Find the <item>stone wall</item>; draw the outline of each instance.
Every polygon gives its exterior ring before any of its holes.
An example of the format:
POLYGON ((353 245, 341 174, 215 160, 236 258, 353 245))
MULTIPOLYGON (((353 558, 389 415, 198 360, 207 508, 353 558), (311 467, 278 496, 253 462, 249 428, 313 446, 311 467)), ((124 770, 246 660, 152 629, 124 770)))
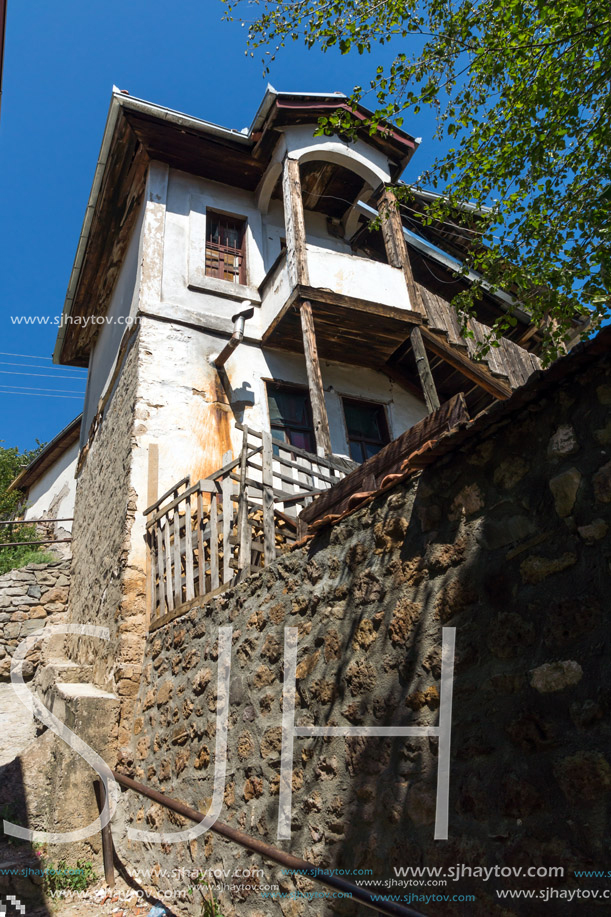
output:
MULTIPOLYGON (((32 633, 47 625, 65 624, 70 582, 70 561, 57 561, 48 563, 31 564, 0 576, 0 680, 9 680, 12 655, 19 642, 32 633)), ((23 675, 27 678, 32 677, 45 648, 39 643, 29 652, 23 667, 23 675)))
MULTIPOLYGON (((242 584, 149 635, 130 745, 119 762, 139 780, 204 811, 210 803, 214 762, 218 627, 231 624, 233 633, 227 781, 221 819, 276 844, 282 705, 284 627, 299 627, 296 724, 426 725, 438 722, 441 627, 457 627, 448 841, 434 841, 437 739, 295 738, 292 839, 284 847, 320 866, 373 870, 375 878, 393 877, 393 866, 560 866, 567 872, 557 888, 576 889, 574 870, 602 868, 609 839, 611 669, 609 665, 611 520, 611 380, 609 356, 602 356, 588 368, 518 399, 446 456, 242 584)), ((116 837, 122 854, 132 866, 245 869, 262 861, 209 834, 194 843, 157 846, 116 837)), ((450 882, 444 892, 476 895, 469 915, 549 914, 548 903, 498 903, 494 889, 547 886, 549 879, 450 882)), ((288 898, 271 904, 255 890, 221 895, 224 917, 296 917, 332 913, 330 902, 288 898)), ((132 826, 147 830, 179 830, 181 819, 131 793, 125 798, 132 826)), ((267 864, 263 882, 277 881, 284 892, 309 891, 312 882, 288 879, 267 864)), ((429 903, 421 909, 429 915, 465 914, 465 904, 429 903)), ((572 904, 558 900, 554 914, 572 914, 572 904)))
MULTIPOLYGON (((93 680, 99 686, 123 695, 134 692, 134 688, 124 689, 125 673, 134 674, 125 659, 134 660, 131 643, 136 640, 138 662, 142 652, 142 638, 136 635, 144 630, 144 572, 130 567, 131 531, 136 511, 136 495, 131 486, 133 456, 139 337, 137 336, 125 359, 112 396, 106 405, 94 435, 85 448, 77 484, 73 538, 72 589, 70 599, 70 624, 95 624, 110 629, 110 641, 81 637, 70 639, 69 654, 75 662, 93 665, 93 680)), ((136 668, 136 684, 141 671, 136 668)))

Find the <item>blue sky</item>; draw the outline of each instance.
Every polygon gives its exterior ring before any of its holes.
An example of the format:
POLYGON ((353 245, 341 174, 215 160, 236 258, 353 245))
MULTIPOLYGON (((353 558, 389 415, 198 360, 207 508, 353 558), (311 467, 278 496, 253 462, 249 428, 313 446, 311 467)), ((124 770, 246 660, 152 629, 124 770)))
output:
MULTIPOLYGON (((218 0, 170 4, 154 0, 88 0, 56 0, 9 0, 0 135, 0 250, 2 254, 0 285, 0 438, 5 446, 32 448, 37 440, 48 441, 81 410, 85 371, 53 366, 50 359, 57 329, 52 326, 15 325, 11 316, 50 316, 49 322, 60 315, 101 140, 113 83, 134 95, 238 130, 250 123, 267 84, 259 57, 245 56, 245 28, 221 21, 226 7, 218 0)), ((273 66, 269 79, 278 90, 349 92, 355 84, 364 84, 374 65, 370 58, 315 52, 293 43, 273 66)), ((413 178, 431 162, 437 150, 432 136, 436 126, 430 114, 405 119, 404 128, 424 140, 405 178, 413 178)))

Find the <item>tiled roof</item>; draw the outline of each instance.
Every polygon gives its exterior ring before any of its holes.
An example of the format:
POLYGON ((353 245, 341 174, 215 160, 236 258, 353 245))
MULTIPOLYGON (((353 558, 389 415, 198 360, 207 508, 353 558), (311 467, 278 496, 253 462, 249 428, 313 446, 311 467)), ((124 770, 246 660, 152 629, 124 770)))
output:
MULTIPOLYGON (((364 506, 378 496, 400 484, 425 467, 451 452, 462 449, 498 424, 507 422, 514 414, 522 412, 528 404, 541 398, 548 391, 595 359, 609 353, 611 346, 611 325, 600 331, 595 337, 578 345, 567 355, 559 359, 547 369, 533 372, 526 383, 516 390, 510 398, 504 401, 497 401, 472 420, 461 419, 451 428, 424 442, 402 462, 396 472, 386 475, 374 490, 362 490, 355 487, 355 491, 347 497, 347 507, 341 513, 328 513, 314 518, 317 500, 308 509, 310 534, 296 543, 293 547, 297 547, 313 536, 315 532, 328 525, 334 524, 364 506)), ((353 475, 348 475, 338 486, 346 487, 353 475)), ((322 496, 326 498, 333 492, 332 488, 322 496)))

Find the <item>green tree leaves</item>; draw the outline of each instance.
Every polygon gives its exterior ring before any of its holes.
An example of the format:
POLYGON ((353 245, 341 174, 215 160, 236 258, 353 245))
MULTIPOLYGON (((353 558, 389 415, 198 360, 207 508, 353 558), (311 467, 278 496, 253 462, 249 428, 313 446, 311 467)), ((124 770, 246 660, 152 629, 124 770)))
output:
MULTIPOLYGON (((454 146, 419 181, 444 193, 430 208, 431 219, 455 221, 458 203, 471 200, 477 208, 489 207, 483 246, 473 246, 469 267, 484 274, 494 284, 519 291, 521 302, 537 322, 545 322, 547 355, 553 356, 567 337, 575 314, 590 318, 594 328, 609 316, 611 169, 611 9, 605 0, 454 0, 299 0, 261 0, 254 5, 245 0, 225 0, 229 17, 248 7, 248 43, 251 49, 274 47, 271 59, 287 40, 304 40, 307 46, 372 55, 372 71, 367 92, 357 86, 350 100, 375 109, 369 128, 431 105, 437 113, 439 138, 451 137, 454 146), (375 59, 376 48, 392 40, 397 52, 389 67, 381 67, 375 59)), ((347 112, 320 123, 319 131, 355 136, 357 124, 347 112)), ((461 308, 468 309, 477 291, 460 298, 461 308)), ((403 189, 403 203, 409 207, 409 189, 403 189)))

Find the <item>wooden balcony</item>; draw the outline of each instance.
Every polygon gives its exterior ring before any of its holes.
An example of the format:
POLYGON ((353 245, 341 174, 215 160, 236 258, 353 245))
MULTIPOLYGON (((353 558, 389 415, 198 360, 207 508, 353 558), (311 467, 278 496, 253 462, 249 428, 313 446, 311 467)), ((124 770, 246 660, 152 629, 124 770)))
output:
POLYGON ((145 510, 147 550, 149 627, 155 629, 185 610, 189 602, 207 600, 252 572, 259 571, 274 560, 278 553, 287 549, 297 540, 297 514, 317 496, 340 481, 355 466, 344 460, 316 456, 274 438, 270 434, 240 427, 244 436, 240 454, 235 460, 229 452, 223 467, 208 477, 193 484, 185 477, 145 510))

